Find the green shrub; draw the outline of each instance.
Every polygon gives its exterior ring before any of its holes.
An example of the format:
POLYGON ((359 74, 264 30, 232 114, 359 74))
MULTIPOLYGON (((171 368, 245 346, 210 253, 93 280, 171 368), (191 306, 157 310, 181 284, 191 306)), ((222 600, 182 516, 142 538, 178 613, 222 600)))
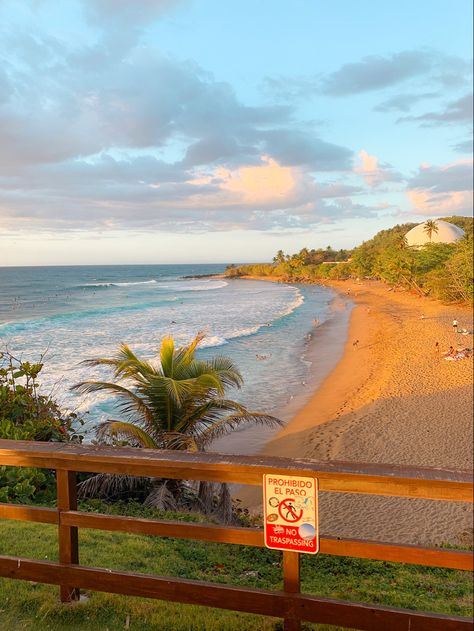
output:
MULTIPOLYGON (((43 362, 33 363, 15 358, 9 351, 0 353, 0 439, 63 442, 81 442, 82 436, 74 427, 83 423, 74 413, 64 413, 56 402, 50 396, 39 393, 38 377, 43 367, 43 362)), ((0 502, 13 502, 50 501, 54 498, 56 491, 55 478, 52 471, 0 466, 0 502)))

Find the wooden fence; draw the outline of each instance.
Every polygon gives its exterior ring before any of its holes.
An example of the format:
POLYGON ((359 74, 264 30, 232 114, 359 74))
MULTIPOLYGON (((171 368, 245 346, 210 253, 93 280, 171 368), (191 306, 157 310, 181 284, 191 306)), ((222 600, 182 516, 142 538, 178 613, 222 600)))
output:
MULTIPOLYGON (((52 443, 0 440, 0 465, 56 469, 57 485, 57 508, 0 504, 0 518, 58 525, 59 562, 41 561, 0 555, 0 577, 59 585, 62 602, 78 600, 80 588, 228 609, 283 618, 285 631, 297 631, 303 621, 323 623, 356 629, 394 631, 429 631, 473 630, 471 619, 317 597, 300 593, 300 555, 294 552, 283 552, 283 591, 275 591, 86 567, 79 564, 78 528, 85 528, 264 547, 263 531, 259 529, 177 522, 81 512, 77 510, 76 471, 256 485, 261 487, 263 474, 304 476, 318 478, 320 491, 380 495, 462 502, 473 502, 473 484, 469 472, 353 463, 327 462, 261 457, 229 456, 219 454, 113 448, 52 443)), ((471 552, 448 549, 435 549, 331 537, 320 537, 320 553, 467 570, 473 570, 473 558, 471 552)))

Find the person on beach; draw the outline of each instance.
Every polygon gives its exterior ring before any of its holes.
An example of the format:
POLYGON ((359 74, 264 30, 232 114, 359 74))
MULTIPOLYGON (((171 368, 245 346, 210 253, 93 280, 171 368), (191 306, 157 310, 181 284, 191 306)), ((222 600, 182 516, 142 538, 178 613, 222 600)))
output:
POLYGON ((438 355, 440 351, 440 349, 439 342, 437 341, 435 344, 435 350, 438 355))
POLYGON ((353 349, 356 350, 357 350, 359 344, 359 340, 357 338, 353 343, 353 349))
POLYGON ((458 329, 458 323, 456 319, 453 319, 452 323, 453 331, 457 333, 458 329))

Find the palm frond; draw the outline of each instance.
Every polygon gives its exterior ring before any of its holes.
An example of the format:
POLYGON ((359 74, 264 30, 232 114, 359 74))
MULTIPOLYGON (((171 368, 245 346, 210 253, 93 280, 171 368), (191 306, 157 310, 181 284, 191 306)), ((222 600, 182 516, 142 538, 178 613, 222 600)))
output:
POLYGON ((172 336, 168 336, 163 338, 160 349, 160 359, 161 367, 163 374, 169 377, 173 377, 173 372, 175 349, 174 340, 172 336))
POLYGON ((128 377, 137 380, 146 382, 149 378, 150 375, 156 374, 156 370, 150 363, 140 359, 133 352, 125 343, 120 346, 116 359, 119 361, 115 373, 115 377, 128 377))
POLYGON ((212 370, 213 372, 217 373, 219 378, 225 386, 241 388, 243 382, 243 378, 235 363, 229 358, 225 356, 217 356, 210 359, 206 362, 212 370))
POLYGON ((189 365, 194 359, 196 349, 204 338, 206 337, 205 331, 199 331, 192 342, 186 346, 179 348, 175 352, 175 364, 181 364, 185 366, 189 365))
POLYGON ((193 436, 177 431, 173 432, 164 432, 160 436, 160 441, 163 449, 180 450, 184 450, 193 452, 200 451, 193 436))
POLYGON ((168 488, 168 481, 163 481, 158 484, 154 484, 152 489, 144 501, 144 506, 158 509, 164 511, 176 511, 178 508, 178 499, 173 491, 168 488))
POLYGON ((150 448, 155 449, 159 448, 157 441, 148 433, 136 424, 115 420, 108 420, 100 423, 96 429, 96 436, 99 441, 103 443, 109 444, 125 440, 132 446, 138 446, 144 448, 150 448))
POLYGON ((72 386, 70 390, 76 390, 83 394, 103 391, 111 393, 115 395, 120 399, 124 400, 120 405, 121 409, 130 416, 134 412, 151 423, 153 420, 153 415, 143 399, 130 389, 122 385, 110 382, 98 381, 84 381, 72 386))
MULTIPOLYGON (((220 390, 225 390, 226 387, 235 387, 240 388, 243 382, 243 378, 233 362, 227 357, 222 356, 207 360, 195 360, 183 369, 183 376, 187 378, 197 378, 201 376, 210 374, 217 378, 221 384, 220 390)), ((176 372, 176 376, 181 375, 180 373, 176 372)))
POLYGON ((77 488, 79 498, 97 498, 107 500, 114 500, 135 494, 143 494, 151 484, 150 478, 139 477, 126 475, 98 474, 80 483, 77 488))
MULTIPOLYGON (((81 364, 92 367, 101 366, 110 366, 114 368, 114 377, 117 378, 127 375, 130 371, 130 365, 142 363, 140 359, 136 356, 126 344, 121 344, 114 358, 100 358, 88 359, 81 362, 81 364)), ((134 374, 135 370, 131 372, 134 374)))
POLYGON ((213 390, 220 396, 224 395, 225 390, 224 386, 218 375, 210 372, 198 376, 195 380, 196 386, 204 392, 208 391, 213 390))
POLYGON ((181 406, 187 396, 189 396, 193 391, 196 392, 197 388, 195 380, 190 379, 184 380, 178 380, 167 377, 159 377, 159 384, 164 388, 169 399, 177 406, 181 406))
POLYGON ((93 358, 91 359, 87 359, 80 362, 80 365, 83 365, 92 367, 104 365, 108 366, 112 366, 116 367, 119 362, 119 359, 109 358, 93 358))
POLYGON ((237 402, 231 400, 218 398, 209 400, 201 404, 191 401, 189 407, 183 410, 182 417, 175 427, 176 431, 190 432, 194 433, 194 424, 203 424, 205 425, 212 424, 221 419, 225 412, 231 412, 246 413, 246 408, 237 402))
POLYGON ((273 416, 257 412, 246 411, 245 413, 230 415, 208 426, 195 437, 196 442, 200 449, 204 449, 208 445, 218 438, 228 434, 244 424, 256 424, 265 426, 271 428, 278 428, 284 426, 284 422, 273 416))

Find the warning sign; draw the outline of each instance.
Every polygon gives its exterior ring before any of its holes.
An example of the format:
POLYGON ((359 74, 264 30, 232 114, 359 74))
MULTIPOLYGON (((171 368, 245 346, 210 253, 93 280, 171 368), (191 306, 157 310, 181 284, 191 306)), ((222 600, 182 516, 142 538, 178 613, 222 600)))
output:
POLYGON ((313 478, 290 476, 278 476, 267 474, 263 478, 264 494, 264 515, 265 543, 267 547, 282 550, 288 550, 316 554, 319 549, 317 486, 317 479, 313 478))

